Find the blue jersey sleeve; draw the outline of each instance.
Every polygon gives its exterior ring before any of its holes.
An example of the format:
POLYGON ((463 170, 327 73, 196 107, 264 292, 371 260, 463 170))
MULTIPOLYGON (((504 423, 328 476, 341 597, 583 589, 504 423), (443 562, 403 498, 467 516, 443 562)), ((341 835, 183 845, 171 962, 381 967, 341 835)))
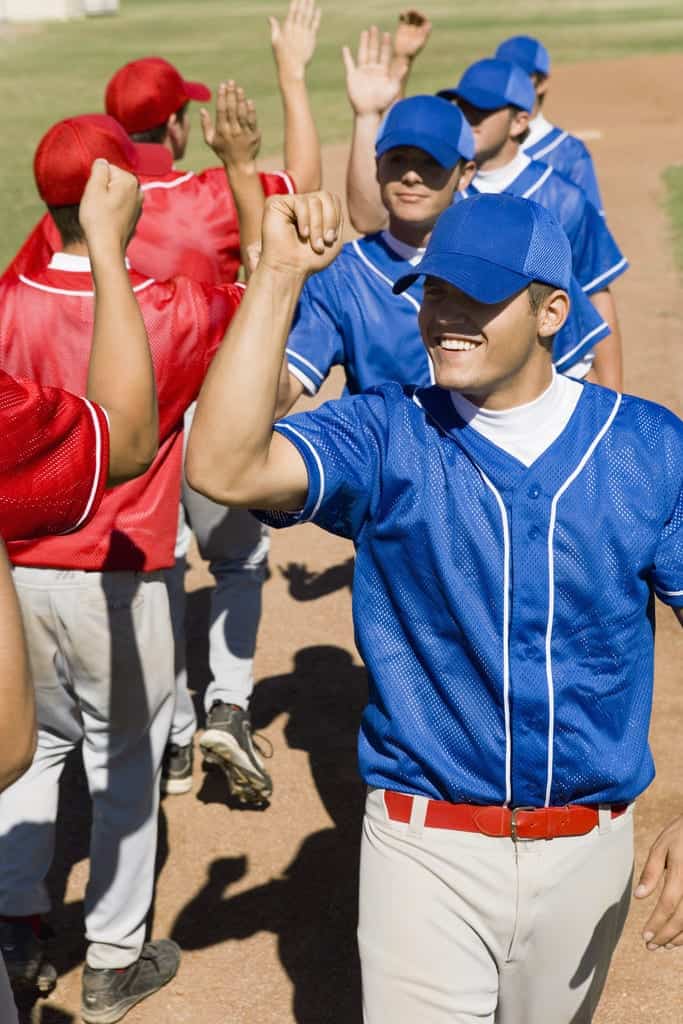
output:
POLYGON ((299 380, 309 394, 315 394, 327 376, 332 366, 343 362, 342 313, 335 278, 335 270, 333 265, 308 280, 303 290, 296 310, 291 332, 287 341, 286 354, 289 372, 299 380))
POLYGON ((570 238, 573 256, 573 271, 585 293, 589 295, 606 288, 627 269, 628 264, 618 247, 606 223, 592 203, 582 197, 582 207, 577 218, 576 228, 570 238))
POLYGON ((384 388, 360 395, 327 402, 314 411, 294 415, 277 422, 273 427, 296 447, 306 466, 308 477, 308 493, 304 508, 297 512, 253 511, 257 518, 275 527, 283 527, 310 521, 335 534, 356 540, 377 507, 380 493, 381 473, 388 432, 384 388))
POLYGON ((610 329, 585 294, 574 276, 572 278, 569 291, 570 301, 570 313, 566 323, 555 337, 553 344, 553 362, 558 372, 565 373, 573 366, 580 361, 604 338, 610 334, 610 329))
POLYGON ((671 414, 661 431, 660 446, 665 460, 667 485, 664 489, 667 506, 667 516, 662 529, 655 557, 651 580, 655 593, 665 603, 673 607, 683 607, 683 482, 683 423, 671 414))
POLYGON ((593 161, 589 151, 584 147, 579 157, 573 162, 571 171, 570 180, 581 188, 589 201, 595 208, 601 217, 604 217, 603 205, 593 161))

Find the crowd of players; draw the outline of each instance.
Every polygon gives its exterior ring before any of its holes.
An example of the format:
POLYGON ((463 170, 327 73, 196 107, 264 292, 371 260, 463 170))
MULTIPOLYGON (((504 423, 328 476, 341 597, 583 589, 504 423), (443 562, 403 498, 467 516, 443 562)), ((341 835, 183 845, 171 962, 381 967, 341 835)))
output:
MULTIPOLYGON (((88 947, 82 985, 82 1017, 89 1024, 109 1024, 174 977, 181 952, 172 940, 144 940, 153 891, 159 791, 180 795, 191 791, 196 717, 185 666, 184 581, 191 532, 214 575, 209 636, 211 680, 205 695, 205 726, 199 744, 204 763, 222 770, 230 795, 242 804, 265 805, 274 787, 249 715, 254 653, 268 553, 268 526, 239 505, 234 490, 207 478, 212 437, 220 427, 200 404, 193 435, 192 490, 183 471, 186 444, 204 377, 249 288, 249 275, 259 265, 265 197, 315 193, 321 186, 320 148, 305 82, 321 19, 313 0, 293 0, 283 23, 271 18, 271 39, 285 115, 284 171, 260 174, 256 162, 261 141, 254 105, 233 81, 218 86, 214 118, 201 108, 202 135, 221 163, 200 173, 174 170, 188 143, 192 101, 209 102, 211 92, 159 57, 138 58, 117 71, 106 86, 105 113, 77 115, 50 127, 35 151, 35 181, 47 210, 0 280, 1 408, 6 440, 0 530, 8 546, 0 565, 0 598, 3 602, 0 836, 0 943, 13 987, 51 991, 57 974, 45 957, 43 916, 51 908, 45 881, 54 851, 59 781, 68 754, 80 744, 93 807, 85 922, 88 947)), ((583 142, 545 120, 543 109, 550 78, 549 54, 536 39, 514 36, 434 96, 405 96, 411 67, 431 33, 427 18, 412 10, 401 15, 394 35, 363 31, 357 54, 342 53, 354 123, 346 198, 353 227, 363 234, 306 281, 297 300, 277 381, 276 418, 284 416, 304 392, 314 396, 334 365, 343 365, 349 395, 390 382, 427 388, 434 383, 434 360, 427 355, 418 319, 424 291, 416 270, 439 218, 479 195, 529 198, 552 213, 570 240, 572 276, 565 282, 572 308, 549 335, 554 366, 565 375, 621 390, 621 349, 617 313, 610 286, 628 267, 607 225, 592 161, 583 142)), ((339 222, 329 210, 288 198, 284 206, 314 253, 338 243, 339 222)), ((2 1021, 14 1020, 10 993, 0 978, 2 1021)), ((540 308, 555 283, 551 276, 529 294, 540 308)), ((489 257, 495 265, 502 239, 492 230, 489 257)), ((268 493, 263 508, 291 507, 268 493)), ((261 371, 255 356, 240 378, 261 371)), ((476 343, 458 340, 452 350, 468 351, 476 343)), ((529 267, 543 261, 529 249, 529 267)))

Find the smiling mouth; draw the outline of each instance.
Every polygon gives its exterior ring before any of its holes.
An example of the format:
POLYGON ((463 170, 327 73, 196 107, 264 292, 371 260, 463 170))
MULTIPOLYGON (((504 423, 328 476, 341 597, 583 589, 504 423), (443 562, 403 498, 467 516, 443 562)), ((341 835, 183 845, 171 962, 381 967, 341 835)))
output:
POLYGON ((468 341, 463 339, 441 338, 439 341, 439 347, 448 351, 472 351, 480 347, 481 342, 468 341))

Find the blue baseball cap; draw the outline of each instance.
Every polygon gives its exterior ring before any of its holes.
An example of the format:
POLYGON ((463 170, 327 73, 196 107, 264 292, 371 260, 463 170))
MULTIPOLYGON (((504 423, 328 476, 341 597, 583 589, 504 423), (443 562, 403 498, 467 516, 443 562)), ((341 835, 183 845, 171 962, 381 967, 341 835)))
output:
POLYGON ((556 218, 545 208, 530 200, 504 194, 480 194, 452 205, 437 220, 424 256, 413 272, 398 279, 392 289, 397 294, 403 292, 420 276, 433 276, 448 282, 479 302, 490 304, 506 300, 536 280, 568 291, 572 272, 572 254, 569 240, 556 218))
POLYGON ((495 58, 506 60, 518 64, 530 75, 536 73, 546 75, 550 74, 550 57, 547 49, 540 41, 532 37, 524 35, 519 35, 507 39, 500 44, 495 52, 495 58))
POLYGON ((438 96, 450 101, 454 98, 463 100, 480 110, 496 110, 508 106, 514 106, 532 113, 536 98, 535 91, 528 75, 520 66, 510 61, 493 58, 486 58, 475 63, 466 69, 456 87, 440 91, 438 96))
POLYGON ((388 150, 401 146, 412 146, 426 151, 441 165, 446 168, 454 167, 461 159, 473 160, 475 152, 475 142, 470 126, 460 111, 450 103, 433 95, 418 95, 397 102, 389 111, 378 133, 376 141, 376 157, 380 156, 388 150))

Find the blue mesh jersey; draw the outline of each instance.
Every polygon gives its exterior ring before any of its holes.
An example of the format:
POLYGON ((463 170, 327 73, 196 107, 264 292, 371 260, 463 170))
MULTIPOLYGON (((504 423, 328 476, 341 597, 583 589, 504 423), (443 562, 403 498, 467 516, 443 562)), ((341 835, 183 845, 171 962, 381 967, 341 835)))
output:
POLYGON ((575 136, 555 126, 551 126, 550 130, 540 139, 531 145, 526 145, 522 147, 524 153, 531 158, 552 167, 567 179, 582 189, 588 199, 603 217, 604 215, 603 205, 593 161, 590 152, 582 141, 575 136))
MULTIPOLYGON (((585 292, 589 295, 604 289, 627 269, 628 265, 609 230, 604 219, 578 186, 569 181, 554 169, 536 160, 532 161, 504 191, 508 194, 532 199, 552 212, 565 230, 571 244, 573 259, 573 272, 585 292)), ((456 193, 456 198, 464 198, 478 193, 476 186, 470 185, 466 191, 456 193)))
MULTIPOLYGON (((417 318, 422 298, 422 281, 416 281, 403 295, 394 295, 391 288, 397 279, 415 268, 386 244, 380 233, 344 245, 336 260, 330 266, 307 281, 300 298, 286 350, 289 371, 300 380, 309 394, 316 393, 334 364, 342 365, 346 373, 348 392, 355 394, 389 380, 404 384, 426 385, 433 382, 432 366, 421 339, 417 318)), ((569 320, 555 338, 553 356, 556 367, 561 372, 568 370, 609 333, 609 328, 583 293, 577 282, 573 281, 570 291, 572 308, 569 320)))
POLYGON ((449 392, 435 387, 414 390, 391 383, 359 396, 343 398, 278 422, 275 427, 297 447, 308 469, 309 485, 305 507, 299 513, 257 513, 276 527, 309 520, 355 542, 357 554, 352 597, 356 640, 369 673, 370 695, 360 729, 359 756, 362 775, 368 784, 456 802, 536 806, 631 801, 649 784, 655 771, 647 741, 653 685, 654 594, 671 606, 683 606, 683 422, 660 406, 587 383, 564 431, 529 468, 466 425, 456 413, 449 392))

